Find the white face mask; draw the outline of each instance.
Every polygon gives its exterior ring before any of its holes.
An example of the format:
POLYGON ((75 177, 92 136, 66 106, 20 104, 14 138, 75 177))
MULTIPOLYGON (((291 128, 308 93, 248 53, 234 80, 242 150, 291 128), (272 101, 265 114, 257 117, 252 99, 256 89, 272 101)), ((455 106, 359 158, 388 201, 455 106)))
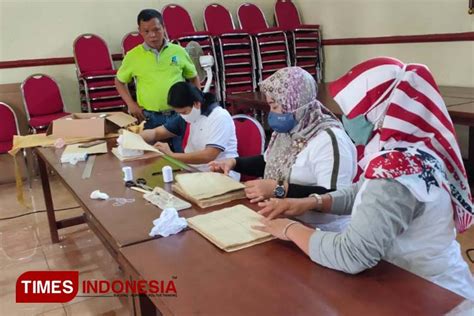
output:
POLYGON ((197 122, 200 118, 201 114, 201 110, 196 108, 193 105, 191 112, 188 114, 180 114, 181 116, 187 123, 192 124, 197 122))

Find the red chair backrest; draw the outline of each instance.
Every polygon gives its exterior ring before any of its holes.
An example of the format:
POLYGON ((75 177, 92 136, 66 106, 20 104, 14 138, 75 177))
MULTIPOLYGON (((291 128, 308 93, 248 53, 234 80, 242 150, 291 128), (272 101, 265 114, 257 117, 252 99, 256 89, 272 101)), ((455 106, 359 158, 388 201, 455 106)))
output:
POLYGON ((122 52, 123 56, 125 56, 127 52, 139 45, 143 43, 144 41, 143 37, 137 32, 131 32, 127 34, 123 37, 122 44, 122 52))
MULTIPOLYGON (((13 136, 18 134, 17 123, 17 119, 15 114, 11 107, 4 103, 0 101, 0 125, 2 126, 0 129, 0 143, 4 143, 8 142, 13 143, 13 136)), ((8 147, 0 146, 0 153, 5 153, 11 149, 11 145, 8 147)))
MULTIPOLYGON (((265 138, 265 134, 263 129, 260 123, 251 117, 243 114, 240 114, 232 116, 235 125, 238 148, 237 149, 239 156, 242 157, 254 156, 263 154, 264 150, 265 138)), ((247 181, 256 178, 243 175, 241 177, 241 181, 247 181)))
POLYGON ((114 70, 109 50, 105 41, 99 36, 92 34, 82 34, 75 39, 73 46, 74 54, 77 68, 81 74, 87 72, 93 71, 114 70))
POLYGON ((276 22, 278 27, 281 27, 285 29, 293 29, 299 27, 301 24, 300 18, 296 7, 291 0, 277 0, 276 4, 274 9, 276 22))
POLYGON ((25 108, 30 118, 45 115, 62 112, 64 107, 58 84, 50 77, 43 74, 36 74, 30 76, 24 80, 21 87, 25 108))
POLYGON ((165 26, 167 34, 170 39, 175 39, 179 38, 181 34, 187 33, 191 33, 196 32, 191 18, 188 12, 182 7, 176 4, 170 4, 165 6, 162 13, 165 26))
POLYGON ((231 13, 223 6, 215 3, 207 6, 204 12, 204 20, 205 26, 207 31, 211 32, 213 34, 221 34, 231 32, 235 29, 231 13))
POLYGON ((237 14, 239 19, 240 26, 244 31, 249 32, 253 32, 257 30, 260 30, 268 28, 268 26, 263 13, 260 8, 253 4, 249 3, 245 3, 239 6, 237 14))

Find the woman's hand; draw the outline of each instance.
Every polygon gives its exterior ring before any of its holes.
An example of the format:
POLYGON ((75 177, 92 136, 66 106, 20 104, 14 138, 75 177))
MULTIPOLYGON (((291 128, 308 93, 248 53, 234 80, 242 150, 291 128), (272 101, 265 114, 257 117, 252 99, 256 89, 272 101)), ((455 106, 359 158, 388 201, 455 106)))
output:
POLYGON ((163 153, 169 156, 172 156, 173 152, 170 148, 168 143, 167 143, 158 142, 154 144, 154 148, 155 147, 161 151, 163 153))
POLYGON ((208 164, 210 171, 223 173, 226 175, 234 168, 236 164, 236 160, 233 158, 228 158, 230 159, 226 159, 217 161, 212 161, 208 163, 208 164))
MULTIPOLYGON (((269 220, 265 218, 264 218, 260 221, 262 224, 262 226, 252 226, 253 229, 269 233, 278 238, 284 240, 289 240, 285 235, 285 229, 287 225, 296 221, 294 221, 287 219, 279 219, 269 220)), ((299 225, 295 223, 291 225, 299 225)))
POLYGON ((264 179, 260 180, 254 180, 245 182, 246 187, 245 189, 246 197, 253 203, 259 202, 274 196, 273 193, 278 183, 276 180, 270 179, 264 179))
POLYGON ((301 215, 312 208, 312 203, 314 199, 312 198, 297 199, 293 198, 281 199, 272 198, 272 199, 265 201, 259 203, 258 206, 263 208, 257 212, 270 220, 280 215, 285 216, 296 216, 301 215))

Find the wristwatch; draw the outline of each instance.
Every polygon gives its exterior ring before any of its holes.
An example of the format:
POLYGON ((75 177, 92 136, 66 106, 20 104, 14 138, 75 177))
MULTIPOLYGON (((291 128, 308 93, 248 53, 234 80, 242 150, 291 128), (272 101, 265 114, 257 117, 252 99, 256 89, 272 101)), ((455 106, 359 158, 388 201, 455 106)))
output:
POLYGON ((311 197, 312 197, 316 199, 316 209, 319 210, 323 207, 322 206, 323 203, 321 195, 320 195, 316 193, 313 193, 308 196, 311 197))
POLYGON ((286 194, 286 191, 284 186, 284 182, 283 180, 279 180, 278 183, 273 192, 273 195, 277 198, 284 198, 286 194))

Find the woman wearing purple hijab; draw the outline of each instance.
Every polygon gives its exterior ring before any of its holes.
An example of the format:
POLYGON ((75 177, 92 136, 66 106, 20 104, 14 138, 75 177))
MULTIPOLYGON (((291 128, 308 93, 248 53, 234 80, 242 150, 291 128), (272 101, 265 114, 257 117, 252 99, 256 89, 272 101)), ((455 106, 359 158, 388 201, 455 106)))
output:
MULTIPOLYGON (((264 92, 270 108, 268 119, 269 126, 274 130, 264 155, 249 157, 235 158, 210 162, 210 170, 227 173, 231 170, 244 174, 264 178, 246 182, 246 194, 253 204, 270 198, 299 197, 306 197, 313 193, 321 194, 345 187, 350 186, 356 173, 356 150, 351 140, 345 132, 343 127, 335 115, 317 100, 317 85, 313 77, 306 71, 299 67, 289 67, 280 70, 259 84, 260 90, 264 92)), ((323 215, 324 219, 307 217, 300 219, 313 226, 333 220, 335 215, 323 215)))

